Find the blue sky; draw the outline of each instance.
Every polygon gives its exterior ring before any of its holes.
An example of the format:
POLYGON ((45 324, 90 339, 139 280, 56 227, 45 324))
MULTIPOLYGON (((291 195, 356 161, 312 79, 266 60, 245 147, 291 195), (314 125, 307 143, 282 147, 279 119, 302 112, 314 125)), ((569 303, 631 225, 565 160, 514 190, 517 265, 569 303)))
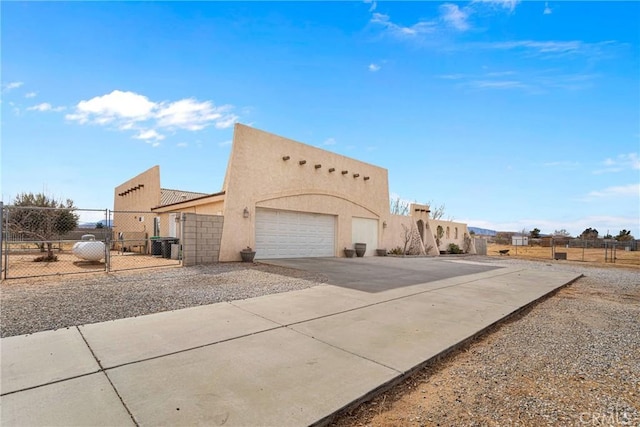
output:
POLYGON ((2 200, 8 204, 21 192, 45 192, 57 198, 71 198, 79 208, 112 208, 114 187, 155 164, 160 164, 162 187, 212 193, 221 189, 230 149, 233 123, 239 122, 387 168, 391 195, 408 201, 445 203, 447 216, 473 226, 515 231, 537 227, 545 234, 563 228, 576 235, 588 227, 615 234, 624 227, 640 238, 640 2, 526 2, 508 1, 430 2, 141 2, 1 2, 2 160, 2 200))

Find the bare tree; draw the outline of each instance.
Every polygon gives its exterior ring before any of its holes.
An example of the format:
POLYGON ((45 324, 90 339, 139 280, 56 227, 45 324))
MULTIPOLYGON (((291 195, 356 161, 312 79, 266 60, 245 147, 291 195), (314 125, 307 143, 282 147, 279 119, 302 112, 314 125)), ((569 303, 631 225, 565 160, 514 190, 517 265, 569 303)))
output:
POLYGON ((77 226, 79 217, 73 212, 75 208, 72 201, 68 199, 63 203, 41 193, 36 194, 30 193, 22 193, 16 197, 8 218, 8 226, 10 231, 39 243, 42 251, 47 246, 47 256, 36 259, 44 261, 56 261, 57 257, 53 254, 52 239, 65 235, 77 226))
POLYGON ((399 197, 395 197, 397 198, 391 200, 390 207, 391 214, 397 215, 401 215, 405 216, 409 214, 410 203, 403 200, 399 197))
POLYGON ((561 229, 559 230, 555 230, 553 234, 554 237, 569 237, 572 235, 565 229, 561 229))
MULTIPOLYGON (((443 204, 437 205, 434 201, 430 201, 426 203, 429 206, 431 219, 438 220, 443 219, 445 215, 445 211, 446 207, 445 204, 443 204)), ((448 220, 452 222, 453 218, 449 216, 448 220)))
POLYGON ((471 249, 472 245, 472 239, 469 234, 465 233, 464 234, 464 240, 463 249, 465 253, 469 253, 471 249))
POLYGON ((438 250, 439 250, 441 242, 441 240, 444 236, 444 230, 442 226, 438 225, 436 229, 436 233, 434 236, 438 250))
POLYGON ((402 223, 403 230, 402 235, 404 247, 403 248, 403 255, 424 255, 426 251, 420 235, 413 221, 409 227, 402 223))

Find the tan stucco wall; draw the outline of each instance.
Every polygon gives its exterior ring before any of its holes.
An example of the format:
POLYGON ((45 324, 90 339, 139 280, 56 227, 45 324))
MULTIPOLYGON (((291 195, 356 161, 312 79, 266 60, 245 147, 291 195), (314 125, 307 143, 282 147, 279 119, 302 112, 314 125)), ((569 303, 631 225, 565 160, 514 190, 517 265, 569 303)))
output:
MULTIPOLYGON (((398 215, 390 215, 387 220, 383 232, 382 243, 387 250, 391 250, 398 247, 403 248, 404 244, 405 227, 410 230, 412 226, 418 233, 418 228, 417 221, 422 218, 417 217, 398 215)), ((423 219, 425 226, 423 242, 427 255, 439 255, 433 236, 428 227, 430 227, 429 223, 423 219)))
POLYGON ((160 168, 156 165, 116 187, 114 191, 114 213, 113 218, 114 232, 117 236, 118 231, 129 232, 144 232, 151 235, 153 231, 153 215, 148 213, 143 214, 144 218, 143 222, 139 221, 137 212, 148 212, 152 208, 158 206, 160 203, 161 192, 160 187, 160 168), (121 213, 124 211, 131 211, 137 213, 121 213))
MULTIPOLYGON (((403 225, 409 228, 413 225, 418 230, 418 221, 422 220, 424 225, 423 242, 428 255, 439 255, 439 250, 447 250, 449 243, 454 243, 464 250, 464 241, 465 233, 468 237, 469 234, 466 223, 429 219, 429 207, 426 205, 412 204, 410 207, 410 214, 405 216, 399 215, 390 215, 383 233, 382 244, 389 250, 398 247, 404 247, 404 230, 403 225), (438 225, 443 226, 444 235, 438 248, 435 237, 438 225), (449 236, 448 238, 446 232, 449 227, 449 236), (455 234, 457 228, 458 235, 455 234), (430 246, 432 250, 428 250, 430 246)), ((469 254, 476 254, 475 247, 472 238, 469 254)))
MULTIPOLYGON (((464 249, 464 240, 465 234, 470 237, 467 224, 458 222, 439 220, 430 220, 431 235, 436 235, 438 225, 442 226, 444 231, 444 235, 441 239, 440 250, 447 250, 448 245, 452 243, 456 244, 462 249, 464 249), (455 233, 456 229, 458 230, 458 234, 457 239, 455 233), (447 227, 449 230, 449 237, 447 237, 447 227)), ((476 254, 475 246, 471 237, 471 247, 469 251, 470 254, 476 254)))
MULTIPOLYGON (((200 198, 157 208, 152 210, 160 217, 160 224, 161 236, 168 236, 171 234, 169 230, 170 214, 180 214, 185 213, 203 215, 210 215, 221 216, 224 205, 224 195, 214 195, 204 198, 200 198)), ((177 235, 172 237, 181 237, 180 231, 180 227, 176 227, 177 235)), ((216 259, 217 262, 217 254, 216 259)))
MULTIPOLYGON (((452 242, 464 249, 464 235, 469 233, 465 223, 430 220, 428 205, 411 204, 409 216, 390 215, 389 210, 388 174, 386 169, 343 156, 237 123, 234 132, 233 145, 223 186, 223 193, 154 209, 154 214, 145 214, 145 221, 137 224, 135 216, 130 222, 130 214, 122 218, 114 215, 116 228, 119 220, 131 231, 145 231, 151 235, 154 215, 161 216, 161 235, 168 235, 169 213, 192 213, 208 215, 225 215, 219 261, 240 261, 239 251, 247 246, 255 247, 255 215, 257 207, 334 215, 336 219, 335 256, 343 256, 343 247, 353 247, 352 226, 354 217, 378 220, 378 248, 392 249, 403 245, 404 226, 417 228, 418 220, 424 224, 424 246, 431 249, 428 255, 436 255, 452 242), (443 236, 440 248, 436 247, 434 235, 438 224, 450 230, 449 238, 443 236), (246 206, 249 212, 248 219, 242 214, 246 206), (458 238, 454 235, 457 226, 458 238)), ((114 199, 114 211, 147 211, 160 205, 161 198, 159 166, 155 166, 116 187, 114 199)), ((470 253, 476 253, 473 245, 470 253)))
POLYGON ((158 213, 171 212, 194 213, 206 215, 222 215, 224 207, 224 196, 217 196, 217 197, 209 199, 189 201, 173 205, 164 206, 153 210, 158 213))
MULTIPOLYGON (((226 193, 224 210, 225 224, 222 239, 220 261, 240 261, 239 251, 247 246, 255 247, 255 217, 256 207, 261 207, 337 215, 335 254, 342 256, 342 247, 352 247, 351 236, 351 224, 353 216, 383 220, 389 213, 388 177, 386 169, 362 162, 240 124, 235 125, 232 150, 223 189, 226 193), (245 206, 249 211, 249 218, 242 217, 245 206), (283 160, 286 155, 289 159, 283 160), (301 165, 303 159, 306 163, 301 165)), ((379 228, 378 235, 383 233, 379 228)))
POLYGON ((156 165, 116 187, 114 193, 114 211, 123 211, 138 210, 147 211, 159 205, 161 196, 160 187, 160 168, 156 165))

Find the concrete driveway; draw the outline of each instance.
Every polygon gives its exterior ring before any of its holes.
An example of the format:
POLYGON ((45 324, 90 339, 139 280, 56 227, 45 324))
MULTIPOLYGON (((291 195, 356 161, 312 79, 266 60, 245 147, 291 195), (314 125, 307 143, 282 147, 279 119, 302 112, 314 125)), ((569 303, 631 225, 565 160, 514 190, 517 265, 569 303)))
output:
POLYGON ((501 267, 471 263, 458 262, 452 258, 414 257, 409 258, 397 257, 380 257, 346 258, 330 257, 332 258, 309 258, 261 260, 257 262, 325 274, 329 279, 329 283, 338 286, 368 292, 380 292, 392 289, 493 270, 501 267))

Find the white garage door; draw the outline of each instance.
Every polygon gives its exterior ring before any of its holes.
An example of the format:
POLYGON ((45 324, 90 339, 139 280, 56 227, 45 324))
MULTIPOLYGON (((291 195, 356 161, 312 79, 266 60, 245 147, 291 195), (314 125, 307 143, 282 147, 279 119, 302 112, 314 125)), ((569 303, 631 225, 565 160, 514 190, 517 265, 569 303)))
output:
POLYGON ((373 219, 361 218, 353 217, 352 222, 352 243, 367 243, 365 256, 373 256, 378 246, 378 219, 373 219))
POLYGON ((335 217, 330 215, 317 214, 289 211, 262 209, 256 209, 256 259, 281 258, 324 257, 331 257, 335 255, 335 246, 334 242, 335 230, 335 217))

